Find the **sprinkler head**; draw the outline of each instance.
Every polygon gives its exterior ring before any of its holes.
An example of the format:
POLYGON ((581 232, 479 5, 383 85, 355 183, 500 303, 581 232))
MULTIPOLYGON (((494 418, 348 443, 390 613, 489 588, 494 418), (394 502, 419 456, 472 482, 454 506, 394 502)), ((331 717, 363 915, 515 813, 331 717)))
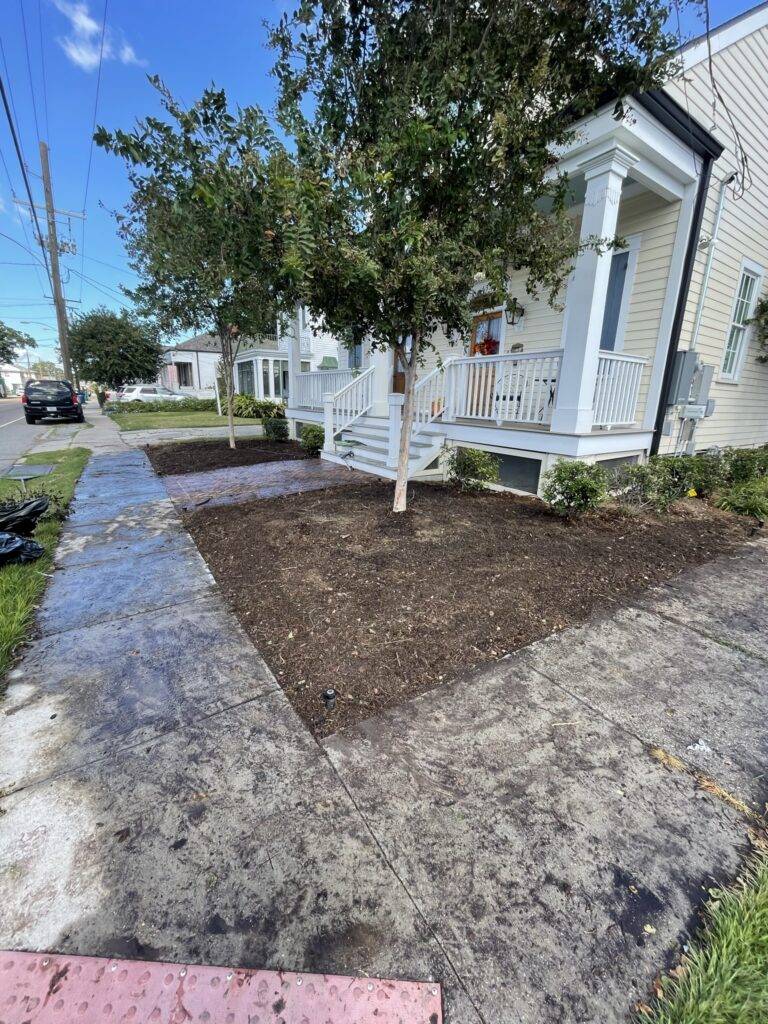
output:
POLYGON ((323 691, 322 697, 327 711, 332 711, 335 707, 337 694, 335 688, 330 687, 323 691))

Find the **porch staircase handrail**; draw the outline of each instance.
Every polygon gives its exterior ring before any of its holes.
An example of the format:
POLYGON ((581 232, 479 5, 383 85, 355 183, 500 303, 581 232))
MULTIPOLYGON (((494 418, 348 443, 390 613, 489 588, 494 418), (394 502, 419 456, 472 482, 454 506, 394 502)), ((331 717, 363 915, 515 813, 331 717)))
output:
POLYGON ((424 427, 435 420, 443 413, 445 406, 445 378, 446 366, 451 360, 449 359, 418 380, 414 386, 412 438, 416 437, 424 427))
POLYGON ((333 443, 336 436, 369 411, 373 403, 373 378, 375 367, 371 366, 354 377, 340 389, 324 398, 324 412, 326 444, 333 443))

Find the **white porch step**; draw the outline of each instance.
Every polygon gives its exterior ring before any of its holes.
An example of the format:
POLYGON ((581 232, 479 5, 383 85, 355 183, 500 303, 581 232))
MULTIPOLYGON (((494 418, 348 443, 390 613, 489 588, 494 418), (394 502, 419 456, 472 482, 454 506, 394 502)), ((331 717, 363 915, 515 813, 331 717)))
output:
MULTIPOLYGON (((389 450, 389 422, 387 418, 365 415, 356 420, 341 432, 337 442, 337 449, 335 453, 322 452, 323 458, 362 472, 393 480, 396 478, 396 469, 387 465, 389 450)), ((441 435, 432 436, 422 435, 411 440, 409 452, 409 479, 443 478, 441 468, 426 468, 440 455, 443 439, 441 435)))

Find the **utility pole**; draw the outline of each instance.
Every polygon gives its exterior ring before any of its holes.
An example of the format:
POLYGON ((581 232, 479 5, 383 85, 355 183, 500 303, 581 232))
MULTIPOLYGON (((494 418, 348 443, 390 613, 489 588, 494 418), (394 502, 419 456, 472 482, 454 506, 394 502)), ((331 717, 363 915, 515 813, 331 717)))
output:
POLYGON ((67 312, 62 290, 59 266, 59 255, 57 234, 47 146, 46 142, 40 141, 39 145, 48 229, 47 246, 50 259, 53 294, 59 337, 59 342, 65 379, 72 381, 72 369, 69 352, 68 325, 67 312))

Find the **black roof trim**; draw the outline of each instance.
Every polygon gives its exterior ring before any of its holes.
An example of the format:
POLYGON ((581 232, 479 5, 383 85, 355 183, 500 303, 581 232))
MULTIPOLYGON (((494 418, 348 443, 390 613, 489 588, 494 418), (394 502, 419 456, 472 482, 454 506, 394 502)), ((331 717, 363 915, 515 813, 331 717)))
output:
POLYGON ((699 156, 717 160, 725 148, 714 136, 697 121, 690 116, 687 111, 670 96, 661 90, 653 90, 648 92, 634 95, 634 100, 699 156))

